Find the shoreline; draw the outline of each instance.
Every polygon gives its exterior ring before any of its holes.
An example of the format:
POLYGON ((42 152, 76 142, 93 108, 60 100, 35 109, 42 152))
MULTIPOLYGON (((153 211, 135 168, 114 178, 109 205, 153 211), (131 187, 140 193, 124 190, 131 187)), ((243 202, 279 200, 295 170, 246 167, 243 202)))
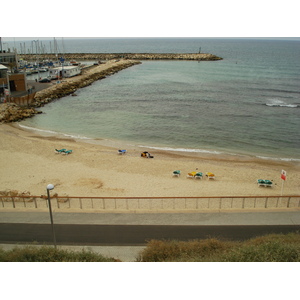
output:
POLYGON ((151 197, 244 196, 265 196, 280 195, 282 181, 279 174, 283 168, 287 171, 288 176, 284 186, 284 195, 300 195, 300 167, 290 162, 281 162, 250 160, 244 161, 230 160, 225 157, 207 156, 203 154, 172 152, 144 149, 136 145, 132 146, 125 155, 118 155, 119 144, 104 145, 104 144, 64 137, 51 136, 45 136, 21 128, 16 124, 1 124, 0 129, 0 149, 1 161, 0 176, 1 190, 16 190, 20 192, 28 191, 32 195, 44 195, 47 184, 52 183, 58 196, 123 197, 151 197), (201 180, 190 179, 186 178, 187 173, 197 170, 204 173, 213 172, 216 176, 216 180, 209 180, 205 177, 201 180), (270 188, 258 187, 255 181, 259 178, 273 180, 274 186, 270 188), (54 154, 54 148, 59 149, 63 148, 72 149, 73 153, 69 155, 54 154), (144 151, 150 151, 154 159, 141 158, 139 154, 144 151), (178 178, 172 178, 172 172, 177 169, 181 170, 182 175, 178 178))
POLYGON ((17 123, 11 123, 12 127, 14 125, 22 130, 29 131, 45 137, 48 136, 71 139, 81 142, 93 144, 99 144, 104 146, 122 148, 126 147, 130 149, 137 148, 145 149, 149 152, 153 151, 157 152, 164 153, 186 156, 201 157, 212 160, 229 161, 250 162, 265 163, 272 162, 280 165, 284 164, 288 165, 292 164, 300 167, 300 159, 292 158, 269 157, 250 153, 227 152, 220 150, 185 148, 178 148, 170 146, 156 146, 143 144, 132 141, 125 141, 108 138, 98 138, 75 135, 62 132, 58 132, 50 130, 46 130, 32 127, 17 123))

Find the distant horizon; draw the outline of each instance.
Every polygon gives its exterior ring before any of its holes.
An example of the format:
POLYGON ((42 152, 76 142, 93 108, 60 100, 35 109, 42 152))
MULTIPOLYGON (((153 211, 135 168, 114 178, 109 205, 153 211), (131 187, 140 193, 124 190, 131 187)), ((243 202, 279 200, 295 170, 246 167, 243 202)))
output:
POLYGON ((59 40, 64 39, 71 40, 88 39, 86 40, 93 39, 228 39, 255 40, 279 40, 296 41, 300 41, 300 37, 179 37, 181 36, 175 37, 154 37, 156 36, 150 37, 144 37, 140 36, 142 37, 1 37, 2 41, 2 43, 9 42, 23 42, 37 40, 51 40, 55 38, 55 39, 59 40))

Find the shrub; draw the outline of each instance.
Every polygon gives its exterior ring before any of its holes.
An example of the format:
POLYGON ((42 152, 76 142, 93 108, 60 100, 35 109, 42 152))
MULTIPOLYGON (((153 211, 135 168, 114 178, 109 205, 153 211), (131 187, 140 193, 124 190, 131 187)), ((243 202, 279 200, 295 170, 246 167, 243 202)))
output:
POLYGON ((0 248, 0 261, 3 262, 112 262, 116 259, 103 257, 102 255, 94 253, 90 251, 83 250, 78 252, 79 251, 73 251, 60 249, 56 249, 52 247, 48 246, 37 247, 29 246, 24 247, 16 247, 11 250, 5 251, 0 248))
POLYGON ((148 242, 146 249, 143 250, 138 258, 138 261, 153 261, 157 262, 170 261, 195 261, 193 260, 202 261, 205 256, 205 258, 212 257, 221 252, 222 252, 231 247, 232 243, 228 242, 222 242, 216 239, 208 239, 204 240, 193 240, 185 242, 183 241, 164 241, 152 240, 148 242))
POLYGON ((223 257, 223 261, 238 262, 295 262, 299 261, 300 255, 299 246, 284 244, 277 241, 267 241, 266 243, 262 243, 256 246, 252 245, 246 245, 233 251, 229 253, 223 257))
POLYGON ((194 240, 185 242, 181 241, 166 241, 152 240, 148 242, 147 246, 140 254, 136 261, 145 262, 220 262, 300 262, 300 237, 299 233, 290 233, 288 234, 273 234, 255 238, 242 242, 238 242, 220 241, 216 239, 194 240))

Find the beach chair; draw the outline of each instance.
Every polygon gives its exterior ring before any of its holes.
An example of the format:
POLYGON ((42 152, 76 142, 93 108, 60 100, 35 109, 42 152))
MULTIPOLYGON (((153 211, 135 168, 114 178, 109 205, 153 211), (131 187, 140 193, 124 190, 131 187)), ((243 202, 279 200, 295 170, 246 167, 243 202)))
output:
POLYGON ((257 179, 257 182, 258 186, 265 186, 265 181, 261 179, 257 179))
POLYGON ((269 180, 265 180, 265 187, 272 187, 273 183, 273 182, 269 180))
POLYGON ((126 150, 118 150, 118 153, 121 155, 126 153, 126 150))
POLYGON ((67 150, 63 152, 62 153, 62 154, 67 155, 72 153, 72 150, 67 150))
POLYGON ((176 170, 174 171, 173 172, 173 177, 179 177, 181 172, 179 171, 181 170, 176 170))
POLYGON ((203 177, 203 173, 201 172, 197 172, 194 177, 196 178, 194 179, 202 179, 203 177))
POLYGON ((190 172, 189 174, 188 172, 187 178, 195 178, 195 174, 196 176, 197 172, 190 172))
POLYGON ((213 173, 209 172, 207 172, 206 175, 208 178, 209 179, 215 179, 215 175, 213 173))
POLYGON ((55 148, 55 153, 58 154, 60 154, 64 152, 65 151, 67 150, 65 149, 58 149, 60 150, 56 149, 55 148))
POLYGON ((273 183, 273 182, 269 180, 265 180, 259 179, 257 181, 258 186, 268 187, 272 187, 273 183))

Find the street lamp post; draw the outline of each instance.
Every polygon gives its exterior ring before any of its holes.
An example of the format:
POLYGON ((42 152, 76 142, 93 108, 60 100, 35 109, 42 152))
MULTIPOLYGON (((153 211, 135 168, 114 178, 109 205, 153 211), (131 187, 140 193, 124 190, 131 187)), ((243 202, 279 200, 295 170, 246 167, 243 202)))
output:
POLYGON ((54 228, 52 212, 50 196, 50 190, 53 190, 54 189, 54 185, 52 184, 48 184, 47 187, 47 192, 49 208, 51 224, 53 237, 54 244, 55 250, 56 248, 56 238, 54 228))

